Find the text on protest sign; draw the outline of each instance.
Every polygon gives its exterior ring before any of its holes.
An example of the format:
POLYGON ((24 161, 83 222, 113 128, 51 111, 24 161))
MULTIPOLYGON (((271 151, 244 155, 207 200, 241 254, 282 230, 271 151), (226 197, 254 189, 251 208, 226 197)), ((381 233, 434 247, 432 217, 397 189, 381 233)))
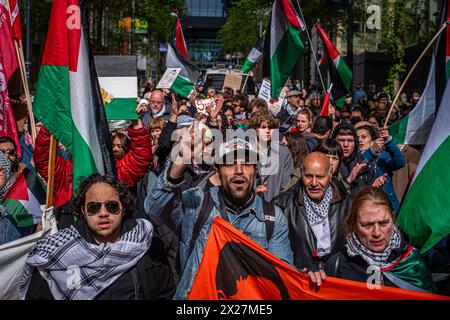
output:
POLYGON ((195 104, 197 111, 198 112, 204 113, 208 112, 209 109, 215 109, 216 107, 216 103, 214 98, 209 98, 207 99, 196 100, 195 102, 195 104))

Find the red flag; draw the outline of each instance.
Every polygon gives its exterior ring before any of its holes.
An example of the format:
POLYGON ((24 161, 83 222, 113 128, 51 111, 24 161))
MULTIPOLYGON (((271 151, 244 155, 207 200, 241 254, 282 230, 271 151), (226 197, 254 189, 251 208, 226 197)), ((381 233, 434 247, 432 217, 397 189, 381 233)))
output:
POLYGON ((8 94, 8 89, 7 84, 12 75, 19 65, 12 35, 11 22, 10 23, 9 13, 6 7, 0 1, 0 136, 6 136, 12 138, 16 143, 18 156, 20 156, 21 153, 17 127, 14 117, 8 94))
POLYGON ((178 19, 177 18, 176 31, 176 45, 181 54, 188 60, 190 60, 190 58, 188 54, 186 45, 183 33, 181 26, 180 20, 178 19))
POLYGON ((322 109, 320 113, 320 116, 324 116, 327 117, 329 116, 330 100, 331 90, 333 86, 333 84, 331 84, 324 99, 323 105, 322 109))
POLYGON ((190 60, 190 58, 187 51, 187 48, 184 37, 180 21, 178 17, 178 9, 174 9, 173 11, 172 9, 171 15, 175 16, 177 19, 175 26, 175 28, 173 31, 173 35, 175 38, 175 43, 177 48, 180 53, 185 59, 190 60))
POLYGON ((378 289, 369 289, 366 283, 328 277, 318 289, 311 287, 309 278, 274 256, 220 218, 216 217, 213 222, 201 263, 189 295, 190 300, 216 300, 220 299, 231 300, 243 299, 250 300, 277 300, 281 299, 306 300, 403 300, 407 299, 418 300, 434 299, 449 300, 449 297, 426 293, 382 286, 378 289))
POLYGON ((320 113, 320 116, 325 116, 325 117, 329 116, 329 112, 330 98, 330 92, 328 91, 324 99, 324 101, 322 109, 320 113))
POLYGON ((7 83, 14 72, 18 68, 19 64, 17 57, 15 46, 13 40, 11 25, 8 9, 0 1, 0 63, 3 67, 4 80, 0 78, 0 81, 4 81, 7 83))
POLYGON ((21 20, 20 15, 18 0, 8 0, 9 2, 9 6, 11 14, 11 18, 12 30, 14 39, 18 41, 22 40, 21 20))

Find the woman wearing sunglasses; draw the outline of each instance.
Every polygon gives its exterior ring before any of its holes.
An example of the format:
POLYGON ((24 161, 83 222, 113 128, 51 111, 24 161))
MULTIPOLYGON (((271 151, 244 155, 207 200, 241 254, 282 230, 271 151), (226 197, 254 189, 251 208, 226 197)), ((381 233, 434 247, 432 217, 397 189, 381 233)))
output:
POLYGON ((80 185, 78 193, 74 200, 75 213, 81 219, 68 228, 61 230, 57 233, 38 242, 27 258, 23 274, 23 282, 21 288, 21 297, 28 299, 85 300, 89 299, 108 300, 170 299, 174 291, 173 279, 170 270, 161 257, 155 244, 151 250, 153 226, 147 219, 134 219, 135 201, 129 190, 113 177, 94 174, 80 185))

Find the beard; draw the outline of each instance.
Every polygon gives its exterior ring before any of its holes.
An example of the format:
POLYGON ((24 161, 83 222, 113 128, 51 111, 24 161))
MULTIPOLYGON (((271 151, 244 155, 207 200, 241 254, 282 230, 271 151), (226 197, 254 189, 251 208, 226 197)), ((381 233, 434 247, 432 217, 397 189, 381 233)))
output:
POLYGON ((233 177, 229 180, 221 183, 224 191, 229 199, 231 201, 237 205, 244 205, 251 196, 252 192, 251 193, 253 183, 245 177, 233 177), (245 183, 241 183, 238 187, 233 182, 238 179, 244 181, 245 179, 245 183))

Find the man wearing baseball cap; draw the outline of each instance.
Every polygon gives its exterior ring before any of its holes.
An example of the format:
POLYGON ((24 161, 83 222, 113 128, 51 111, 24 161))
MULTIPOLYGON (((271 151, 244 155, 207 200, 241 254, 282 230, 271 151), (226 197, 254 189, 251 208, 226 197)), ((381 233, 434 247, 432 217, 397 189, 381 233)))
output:
POLYGON ((185 160, 194 159, 200 154, 206 152, 200 146, 205 144, 194 137, 190 135, 184 136, 180 142, 180 150, 173 164, 162 173, 146 200, 146 210, 149 215, 161 219, 176 232, 180 239, 180 280, 175 294, 174 299, 186 299, 198 269, 214 218, 220 217, 248 236, 277 257, 291 264, 293 258, 288 237, 288 231, 287 220, 279 208, 265 201, 256 194, 253 187, 256 170, 257 155, 250 143, 242 139, 235 138, 221 144, 216 150, 214 160, 220 186, 211 186, 208 191, 198 187, 179 192, 180 188, 183 183, 182 175, 188 166, 185 160), (168 217, 161 214, 162 206, 175 198, 182 210, 174 210, 179 214, 172 214, 168 217), (190 151, 194 149, 194 155, 187 155, 190 151))

